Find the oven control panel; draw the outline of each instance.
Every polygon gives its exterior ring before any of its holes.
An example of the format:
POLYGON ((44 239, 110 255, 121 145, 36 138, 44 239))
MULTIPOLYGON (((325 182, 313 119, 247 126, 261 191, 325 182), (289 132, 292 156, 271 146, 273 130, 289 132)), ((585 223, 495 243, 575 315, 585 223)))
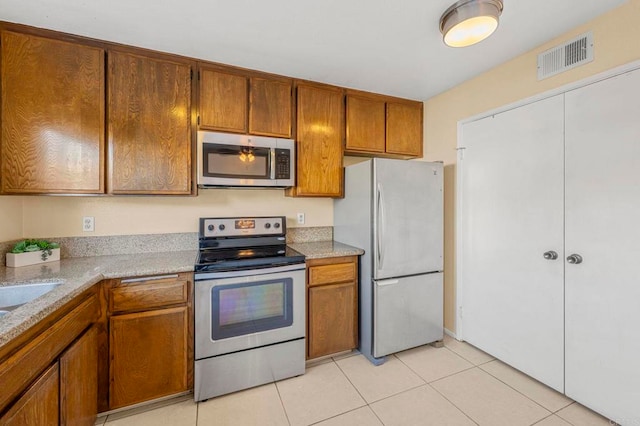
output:
POLYGON ((283 215, 276 217, 250 217, 228 218, 201 218, 201 237, 225 237, 248 236, 277 235, 284 235, 286 219, 283 215))

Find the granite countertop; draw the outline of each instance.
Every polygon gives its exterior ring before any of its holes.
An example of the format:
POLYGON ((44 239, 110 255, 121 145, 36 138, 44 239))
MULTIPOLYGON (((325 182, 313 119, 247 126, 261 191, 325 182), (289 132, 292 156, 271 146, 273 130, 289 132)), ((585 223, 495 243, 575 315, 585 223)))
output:
MULTIPOLYGON (((4 345, 60 307, 95 284, 104 279, 151 275, 173 274, 193 271, 198 251, 194 250, 171 252, 145 253, 84 257, 64 258, 59 261, 18 268, 0 267, 0 286, 23 285, 45 282, 60 282, 61 284, 49 292, 23 305, 0 318, 0 348, 4 345)), ((318 242, 291 243, 287 245, 310 259, 359 255, 363 254, 364 250, 335 241, 320 241, 318 242)))
POLYGON ((335 241, 320 241, 316 242, 296 243, 287 244, 289 247, 305 255, 307 259, 314 259, 334 257, 360 255, 364 254, 364 250, 359 248, 355 247, 335 241))
POLYGON ((5 344, 90 287, 103 279, 137 276, 171 274, 182 272, 193 272, 198 250, 188 250, 173 252, 151 253, 68 258, 59 261, 18 268, 0 267, 0 286, 23 285, 44 282, 62 282, 59 286, 44 295, 29 302, 10 312, 0 319, 0 347, 5 344))

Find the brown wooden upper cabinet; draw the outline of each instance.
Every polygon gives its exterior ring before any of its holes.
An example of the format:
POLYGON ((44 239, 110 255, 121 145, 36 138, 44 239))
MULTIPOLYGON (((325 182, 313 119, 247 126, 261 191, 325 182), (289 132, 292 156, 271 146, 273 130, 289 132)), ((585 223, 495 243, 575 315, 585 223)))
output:
POLYGON ((407 101, 405 102, 387 102, 386 150, 387 153, 413 157, 422 157, 423 153, 423 103, 407 101))
POLYGON ((108 164, 108 192, 115 194, 148 194, 169 195, 190 194, 192 190, 191 147, 191 65, 170 59, 151 57, 119 51, 108 51, 108 143, 110 156, 108 164))
POLYGON ((212 67, 201 66, 199 75, 200 81, 200 94, 199 125, 200 129, 290 138, 292 130, 292 79, 249 75, 228 67, 212 67))
POLYGON ((325 85, 306 83, 297 83, 297 169, 296 186, 287 190, 287 195, 294 196, 343 197, 343 146, 344 124, 344 92, 341 88, 325 85))
POLYGON ((369 93, 348 90, 346 100, 346 128, 345 153, 353 155, 389 156, 394 157, 410 158, 422 156, 423 132, 422 103, 418 102, 398 99, 369 93))
POLYGON ((5 30, 1 32, 1 125, 2 129, 0 159, 1 163, 1 189, 3 193, 104 193, 104 49, 5 30))

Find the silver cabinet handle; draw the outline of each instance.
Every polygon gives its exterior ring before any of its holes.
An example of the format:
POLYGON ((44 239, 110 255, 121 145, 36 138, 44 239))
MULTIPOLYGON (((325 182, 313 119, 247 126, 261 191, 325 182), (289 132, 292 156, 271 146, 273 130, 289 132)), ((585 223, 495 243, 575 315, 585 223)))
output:
POLYGON ((558 253, 554 251, 548 251, 543 254, 544 259, 551 260, 556 260, 558 257, 558 253))
POLYGON ((571 254, 571 255, 567 257, 567 262, 570 264, 579 264, 583 262, 583 259, 581 255, 577 254, 571 254))

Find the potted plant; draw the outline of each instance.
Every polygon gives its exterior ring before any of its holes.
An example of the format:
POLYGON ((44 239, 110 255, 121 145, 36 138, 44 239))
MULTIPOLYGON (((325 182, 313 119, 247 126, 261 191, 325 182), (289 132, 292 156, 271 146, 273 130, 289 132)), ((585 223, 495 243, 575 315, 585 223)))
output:
POLYGON ((17 267, 31 265, 40 263, 56 261, 60 260, 60 247, 58 243, 52 242, 44 240, 29 239, 17 242, 11 251, 6 254, 6 267, 17 267))

